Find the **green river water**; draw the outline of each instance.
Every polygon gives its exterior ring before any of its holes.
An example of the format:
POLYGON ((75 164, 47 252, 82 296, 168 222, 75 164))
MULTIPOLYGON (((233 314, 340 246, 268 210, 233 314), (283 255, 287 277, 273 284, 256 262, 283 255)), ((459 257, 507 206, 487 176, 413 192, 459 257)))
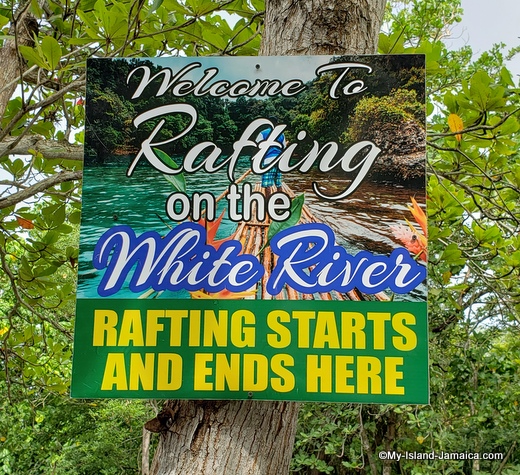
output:
MULTIPOLYGON (((93 268, 91 261, 93 249, 99 238, 107 229, 117 225, 130 225, 137 235, 150 230, 166 235, 175 224, 167 216, 165 209, 166 200, 174 190, 172 186, 158 171, 146 166, 138 166, 132 177, 126 177, 127 166, 121 163, 122 158, 118 157, 119 165, 86 168, 84 172, 83 206, 80 245, 78 296, 83 299, 97 297, 96 289, 102 273, 93 268)), ((425 203, 424 190, 387 183, 374 183, 367 180, 351 195, 339 201, 324 201, 317 198, 310 187, 314 181, 330 190, 345 188, 345 179, 333 174, 325 175, 312 172, 305 174, 297 173, 284 175, 284 180, 297 194, 305 192, 305 201, 314 214, 334 230, 337 240, 352 255, 364 249, 374 253, 386 254, 403 245, 393 237, 389 226, 400 224, 406 225, 405 218, 414 221, 407 207, 413 195, 419 203, 425 203)), ((199 173, 186 176, 188 194, 198 191, 209 191, 216 197, 227 189, 230 183, 224 170, 215 174, 199 173)), ((229 236, 236 229, 236 224, 230 221, 225 213, 217 238, 229 236)), ((397 296, 405 300, 424 300, 426 286, 422 285, 410 295, 397 296)), ((164 292, 160 298, 189 298, 188 292, 164 292)), ((236 178, 248 169, 248 161, 244 158, 236 169, 236 178)), ((135 294, 123 289, 115 298, 136 298, 135 294)), ((260 177, 250 174, 245 181, 252 183, 260 182, 260 177)), ((222 199, 219 203, 218 214, 225 208, 227 201, 222 199)))

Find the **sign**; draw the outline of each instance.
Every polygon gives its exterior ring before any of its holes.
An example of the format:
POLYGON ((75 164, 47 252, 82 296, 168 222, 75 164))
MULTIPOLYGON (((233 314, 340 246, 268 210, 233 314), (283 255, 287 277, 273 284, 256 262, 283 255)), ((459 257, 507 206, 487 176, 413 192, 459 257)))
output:
POLYGON ((428 403, 428 349, 427 344, 425 174, 424 56, 415 55, 392 56, 91 59, 87 67, 85 160, 72 397, 86 397, 296 400, 380 403, 428 403))

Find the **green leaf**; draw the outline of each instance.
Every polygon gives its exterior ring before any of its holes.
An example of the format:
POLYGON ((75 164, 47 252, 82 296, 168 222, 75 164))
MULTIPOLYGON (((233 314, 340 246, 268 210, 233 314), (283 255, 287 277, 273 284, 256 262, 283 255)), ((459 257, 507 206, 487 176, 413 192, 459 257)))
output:
POLYGON ((445 249, 442 255, 441 259, 450 265, 454 266, 463 265, 466 261, 466 259, 462 257, 462 253, 458 246, 454 243, 448 245, 445 249))
POLYGON ((284 221, 273 221, 270 225, 268 231, 268 242, 279 232, 292 226, 296 225, 300 220, 303 207, 304 203, 304 194, 300 194, 292 200, 291 205, 290 211, 290 215, 288 219, 284 221))
POLYGON ((19 50, 23 57, 28 61, 35 64, 41 68, 48 69, 48 64, 44 60, 38 53, 36 50, 28 46, 20 45, 19 50))
POLYGON ((459 108, 457 102, 456 97, 451 93, 453 92, 447 92, 444 97, 444 104, 445 104, 447 108, 449 113, 457 113, 459 108))
POLYGON ((57 243, 60 238, 60 234, 54 231, 48 231, 42 238, 42 242, 46 244, 47 245, 51 245, 57 243))
POLYGON ((11 172, 15 178, 20 176, 22 175, 25 168, 25 164, 24 163, 20 158, 16 158, 15 160, 11 161, 6 164, 5 168, 11 172))
POLYGON ((69 223, 74 224, 79 224, 81 220, 81 212, 77 211, 74 212, 69 214, 68 219, 69 223))
POLYGON ((93 9, 96 2, 96 0, 80 0, 80 9, 84 11, 88 11, 93 9))
POLYGON ((487 110, 487 105, 488 99, 491 94, 490 84, 491 80, 488 74, 484 71, 479 71, 473 75, 470 81, 469 90, 471 98, 480 108, 480 110, 487 110))
MULTIPOLYGON (((175 175, 163 175, 167 181, 168 181, 174 186, 175 190, 181 192, 186 193, 186 183, 185 178, 183 172, 175 175)), ((166 153, 159 149, 155 148, 153 150, 160 159, 171 168, 176 169, 180 168, 172 158, 166 153)))
POLYGON ((164 0, 154 0, 152 6, 150 8, 150 12, 153 12, 157 10, 162 4, 164 0))
POLYGON ((520 129, 520 125, 516 117, 512 116, 511 116, 503 123, 499 130, 501 135, 510 136, 519 131, 520 129))
POLYGON ((38 122, 32 126, 31 131, 32 132, 36 134, 42 135, 47 138, 51 138, 52 133, 55 128, 54 124, 51 122, 41 121, 39 122, 38 122))
POLYGON ((0 15, 0 28, 2 28, 9 23, 9 18, 6 17, 2 15, 0 15))
POLYGON ((122 5, 115 2, 110 10, 107 9, 107 3, 102 0, 98 0, 95 5, 94 10, 99 24, 102 25, 101 36, 111 42, 123 39, 126 37, 128 26, 126 20, 126 13, 120 9, 122 9, 122 5))
POLYGON ((262 11, 265 7, 264 1, 262 0, 251 0, 250 2, 252 6, 255 11, 262 11))
POLYGON ((58 267, 56 266, 50 266, 46 268, 39 272, 38 271, 37 278, 39 278, 41 281, 42 279, 40 278, 50 276, 56 273, 58 267))
POLYGON ((40 18, 44 15, 44 11, 40 6, 40 2, 37 0, 31 0, 31 9, 35 16, 39 18, 40 18))

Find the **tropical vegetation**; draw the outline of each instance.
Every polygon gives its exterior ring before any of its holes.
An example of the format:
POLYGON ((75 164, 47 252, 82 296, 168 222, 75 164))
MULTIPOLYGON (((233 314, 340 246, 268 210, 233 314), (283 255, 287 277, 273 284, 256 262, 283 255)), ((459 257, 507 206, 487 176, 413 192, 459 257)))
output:
MULTIPOLYGON (((0 350, 0 470, 7 474, 138 474, 141 468, 142 424, 157 411, 156 403, 140 401, 81 401, 68 399, 74 316, 74 298, 85 116, 85 64, 88 57, 187 55, 255 55, 259 47, 264 6, 261 0, 45 1, 16 2, 0 1, 0 60, 3 81, 0 94, 0 350), (9 72, 8 64, 23 64, 23 74, 9 72)), ((450 51, 442 41, 462 15, 460 1, 390 0, 379 46, 381 54, 424 53, 427 59, 428 143, 429 305, 431 402, 424 406, 398 406, 306 404, 302 409, 291 471, 301 474, 335 473, 470 474, 512 474, 520 472, 520 338, 520 219, 519 82, 504 65, 503 45, 474 58, 470 46, 450 51), (501 458, 485 459, 386 460, 377 454, 391 450, 410 452, 501 454, 501 458)), ((100 99, 114 115, 113 141, 104 144, 113 148, 119 144, 117 133, 125 134, 125 105, 108 93, 100 99)), ((388 111, 398 115, 415 115, 415 98, 408 96, 407 109, 387 104, 388 111)), ((361 119, 345 133, 345 141, 364 130, 366 126, 361 119)), ((318 121, 308 125, 325 134, 318 121)))

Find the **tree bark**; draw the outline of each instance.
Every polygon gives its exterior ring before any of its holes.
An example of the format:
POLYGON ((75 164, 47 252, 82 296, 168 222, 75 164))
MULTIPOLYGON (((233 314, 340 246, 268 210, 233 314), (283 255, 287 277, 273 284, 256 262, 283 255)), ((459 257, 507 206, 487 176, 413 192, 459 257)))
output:
POLYGON ((66 142, 62 142, 44 139, 43 137, 36 135, 27 135, 21 138, 19 137, 6 137, 0 144, 0 157, 9 154, 29 155, 31 150, 35 150, 42 154, 43 158, 50 159, 63 159, 68 160, 83 161, 83 146, 66 142))
POLYGON ((291 0, 267 0, 266 5, 264 35, 260 51, 260 55, 296 55, 343 54, 372 54, 377 52, 378 39, 387 0, 309 0, 303 1, 291 0))
POLYGON ((296 403, 253 401, 172 401, 168 403, 172 416, 169 428, 161 437, 151 468, 151 475, 161 475, 195 474, 200 475, 261 475, 278 475, 287 473, 291 458, 298 407, 296 403))
MULTIPOLYGON (((151 475, 288 475, 296 428, 299 404, 295 403, 258 401, 170 401, 165 405, 172 417, 162 432, 151 468, 151 475)), ((265 26, 260 55, 347 54, 375 53, 386 0, 305 0, 266 0, 265 26)))
POLYGON ((5 198, 0 199, 0 210, 10 207, 30 198, 39 193, 44 192, 57 185, 64 182, 78 180, 82 178, 82 171, 61 171, 42 180, 15 193, 9 195, 5 198))
POLYGON ((29 46, 34 46, 34 35, 38 30, 38 25, 34 17, 30 14, 29 10, 30 2, 26 1, 17 11, 14 18, 8 34, 15 38, 6 40, 0 51, 0 117, 3 117, 5 110, 10 99, 17 86, 16 78, 21 76, 26 66, 18 53, 18 46, 22 45, 29 46))
POLYGON ((150 475, 149 457, 150 453, 150 447, 151 433, 143 426, 142 435, 142 449, 141 466, 142 464, 141 471, 141 475, 150 475))

